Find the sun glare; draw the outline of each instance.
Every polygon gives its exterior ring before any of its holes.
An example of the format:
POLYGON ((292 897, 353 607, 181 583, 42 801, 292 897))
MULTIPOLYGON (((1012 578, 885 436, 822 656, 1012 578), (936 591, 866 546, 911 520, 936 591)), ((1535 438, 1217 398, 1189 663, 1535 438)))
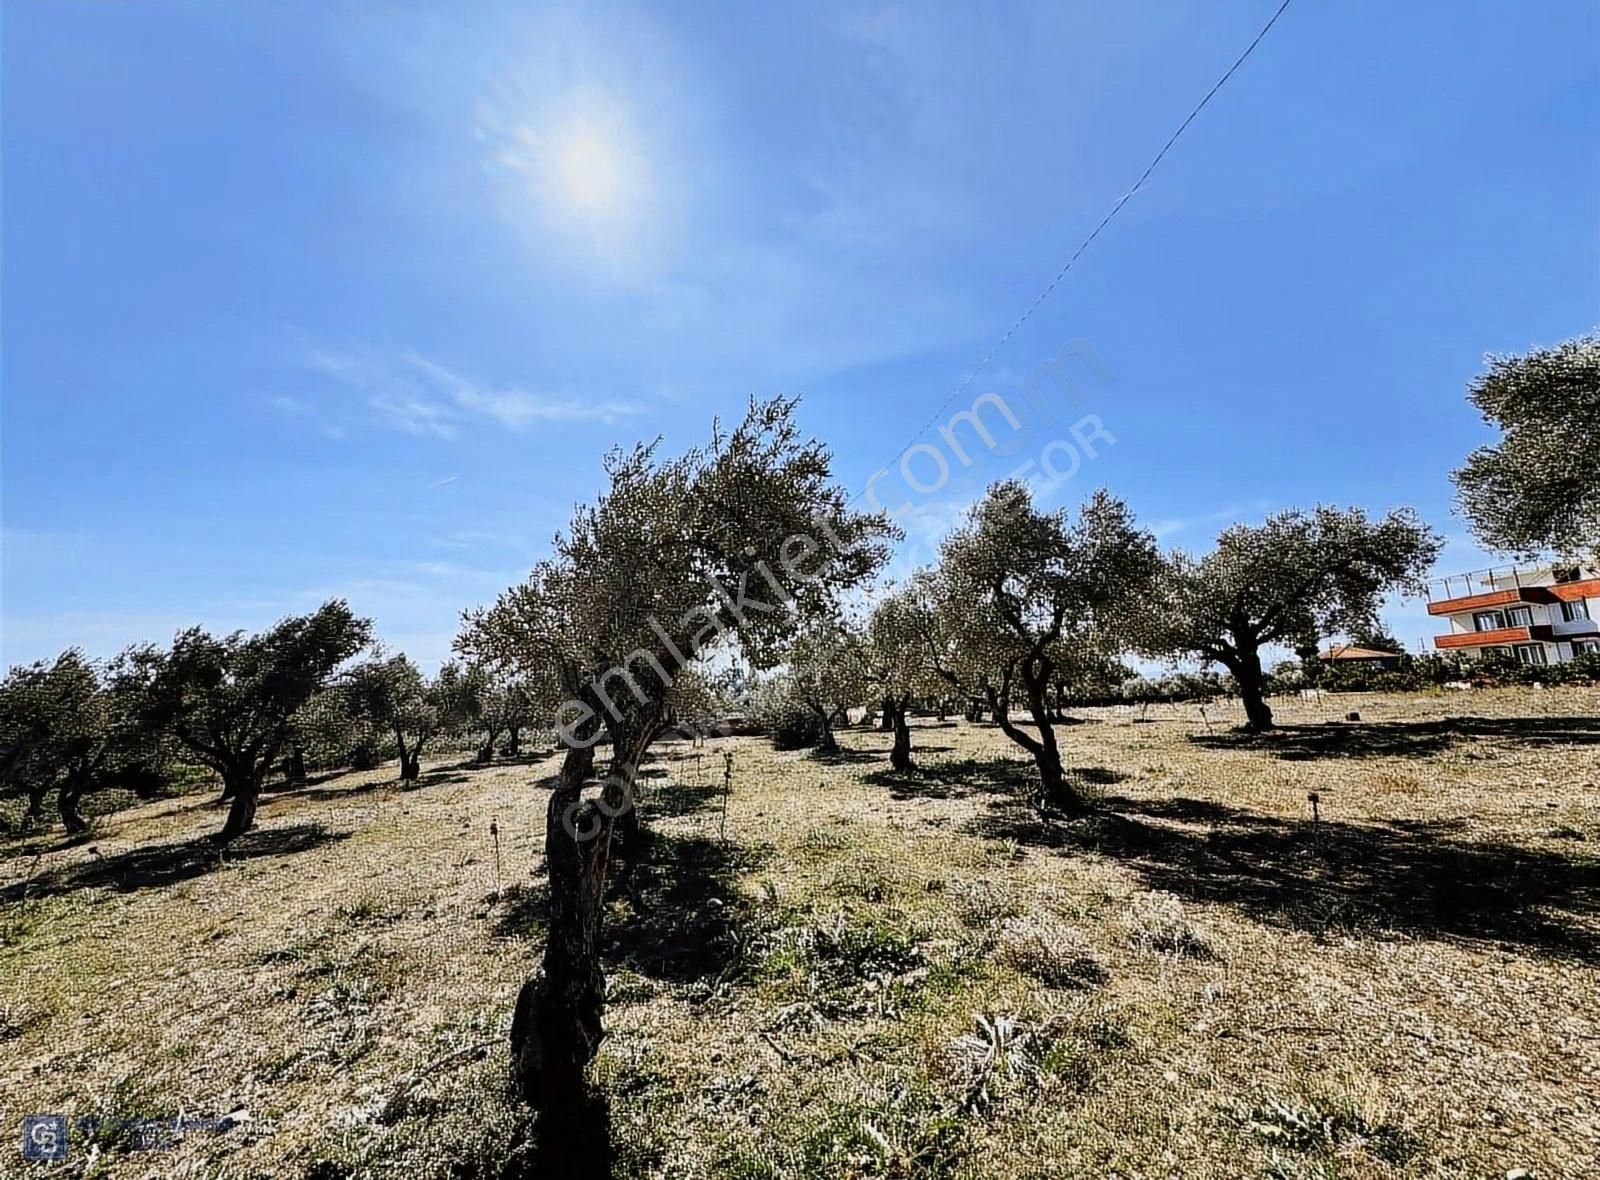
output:
POLYGON ((636 125, 631 108, 613 96, 581 91, 558 99, 518 104, 515 117, 501 117, 491 109, 480 117, 480 130, 494 146, 493 162, 497 173, 509 182, 500 189, 508 214, 537 238, 541 257, 562 259, 587 268, 599 264, 612 273, 635 272, 662 238, 660 181, 650 151, 651 139, 636 125))
POLYGON ((621 169, 615 147, 598 129, 584 127, 571 129, 558 140, 554 159, 556 175, 563 201, 575 212, 592 216, 602 216, 617 212, 622 201, 621 169))

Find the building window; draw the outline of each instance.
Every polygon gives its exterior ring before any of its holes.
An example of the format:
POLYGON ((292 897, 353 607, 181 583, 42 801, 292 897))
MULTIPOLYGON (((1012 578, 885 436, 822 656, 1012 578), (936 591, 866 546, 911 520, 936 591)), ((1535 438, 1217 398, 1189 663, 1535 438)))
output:
POLYGON ((1474 630, 1482 632, 1502 629, 1506 626, 1504 612, 1496 611, 1484 611, 1474 614, 1474 630))
POLYGON ((1561 606, 1561 613, 1563 621, 1569 622, 1587 620, 1590 616, 1586 601, 1582 599, 1570 601, 1562 601, 1561 606))
POLYGON ((1532 626, 1532 612, 1530 607, 1515 607, 1507 609, 1505 613, 1506 625, 1512 627, 1521 627, 1532 626))
POLYGON ((1519 663, 1535 666, 1545 666, 1547 661, 1543 645, 1520 645, 1514 649, 1519 663))
POLYGON ((1590 654, 1600 655, 1600 641, 1592 640, 1574 641, 1572 645, 1574 657, 1590 654))

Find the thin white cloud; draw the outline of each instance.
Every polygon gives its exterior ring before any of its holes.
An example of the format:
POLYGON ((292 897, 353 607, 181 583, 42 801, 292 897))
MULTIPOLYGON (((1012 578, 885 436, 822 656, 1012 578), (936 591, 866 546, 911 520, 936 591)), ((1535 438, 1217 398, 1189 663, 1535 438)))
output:
POLYGON ((332 439, 340 439, 346 436, 342 427, 328 420, 316 404, 305 399, 281 395, 268 398, 268 406, 281 417, 332 439))
POLYGON ((458 431, 447 408, 422 398, 399 394, 379 393, 369 398, 368 404, 395 427, 415 436, 448 439, 456 437, 458 431))
MULTIPOLYGON (((368 408, 393 427, 411 435, 446 440, 456 438, 467 424, 487 421, 516 432, 541 423, 615 422, 641 411, 634 403, 543 394, 520 388, 494 388, 482 385, 411 350, 390 361, 358 353, 316 350, 309 357, 310 366, 336 382, 362 394, 368 408)), ((316 407, 296 399, 283 398, 273 403, 285 415, 308 417, 316 407)))
POLYGON ((492 419, 509 429, 518 430, 539 422, 565 422, 596 421, 610 423, 639 412, 638 406, 612 401, 592 401, 546 395, 519 389, 492 389, 478 385, 441 365, 415 353, 407 353, 404 359, 436 388, 449 396, 455 405, 463 410, 492 419))
POLYGON ((1236 505, 1205 515, 1190 517, 1167 518, 1150 523, 1149 530, 1159 540, 1163 540, 1178 533, 1186 531, 1198 525, 1226 522, 1237 519, 1241 511, 1240 507, 1236 505))

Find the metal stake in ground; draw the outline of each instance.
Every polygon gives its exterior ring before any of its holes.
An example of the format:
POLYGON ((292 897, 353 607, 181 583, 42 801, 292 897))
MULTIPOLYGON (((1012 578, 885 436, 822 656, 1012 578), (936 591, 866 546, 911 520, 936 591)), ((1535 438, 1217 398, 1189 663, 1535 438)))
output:
POLYGON ((721 820, 719 830, 719 838, 722 843, 726 844, 726 826, 733 771, 733 752, 730 750, 723 753, 724 765, 724 794, 721 820))
POLYGON ((499 835, 496 821, 492 819, 488 828, 493 842, 495 874, 495 897, 499 897, 501 889, 501 860, 499 835))

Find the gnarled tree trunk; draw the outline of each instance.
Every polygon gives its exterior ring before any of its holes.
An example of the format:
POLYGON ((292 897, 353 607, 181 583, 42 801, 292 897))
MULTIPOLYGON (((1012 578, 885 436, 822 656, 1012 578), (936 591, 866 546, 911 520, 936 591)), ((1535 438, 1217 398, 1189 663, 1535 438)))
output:
POLYGON ((499 728, 488 728, 486 735, 486 739, 475 755, 475 762, 479 765, 487 765, 492 761, 494 752, 494 743, 500 732, 499 728))
POLYGON ((523 986, 516 1004, 511 1032, 513 1077, 523 1098, 541 1113, 539 1148, 543 1175, 604 1177, 609 1171, 609 1144, 602 1105, 589 1093, 584 1073, 603 1037, 604 976, 598 959, 597 944, 613 822, 595 800, 583 801, 580 793, 593 768, 593 749, 569 748, 546 812, 546 850, 550 888, 549 930, 541 970, 523 986))
POLYGON ((44 803, 48 790, 47 786, 33 785, 28 788, 28 805, 22 821, 24 828, 32 828, 44 820, 44 803))
POLYGON ((903 698, 899 701, 885 700, 885 707, 889 712, 894 735, 890 756, 891 765, 896 771, 909 772, 915 769, 911 754, 911 739, 906 714, 909 698, 903 698))
POLYGON ((79 811, 79 803, 84 792, 82 785, 75 783, 70 783, 62 787, 58 795, 58 810, 67 832, 71 834, 79 834, 88 830, 89 824, 79 811))
POLYGON ((225 844, 231 842, 252 828, 255 818, 260 785, 253 774, 242 768, 224 773, 224 798, 231 800, 228 814, 223 827, 216 839, 218 843, 225 844))
POLYGON ((1041 793, 1046 804, 1066 814, 1075 816, 1087 813, 1090 809, 1089 800, 1068 780, 1063 767, 1052 721, 1047 705, 1045 683, 1030 676, 1025 667, 1023 679, 1030 711, 1039 731, 1037 747, 1033 752, 1041 780, 1041 793))
POLYGON ((810 707, 817 717, 820 728, 820 735, 817 746, 818 751, 825 754, 833 754, 838 752, 839 748, 833 730, 830 711, 824 706, 813 703, 810 707))
POLYGON ((1253 731, 1270 730, 1274 724, 1273 713, 1265 698, 1265 677, 1258 651, 1243 651, 1226 665, 1235 678, 1247 719, 1247 728, 1253 731))
POLYGON ((986 686, 990 707, 997 723, 1007 737, 1033 755, 1040 777, 1041 799, 1045 805, 1070 816, 1085 815, 1090 809, 1090 803, 1066 777, 1045 697, 1048 664, 1036 658, 1043 670, 1023 664, 1023 686, 1030 714, 1038 730, 1037 739, 1020 729, 1011 721, 1009 710, 1011 674, 1008 670, 1000 690, 986 686))

